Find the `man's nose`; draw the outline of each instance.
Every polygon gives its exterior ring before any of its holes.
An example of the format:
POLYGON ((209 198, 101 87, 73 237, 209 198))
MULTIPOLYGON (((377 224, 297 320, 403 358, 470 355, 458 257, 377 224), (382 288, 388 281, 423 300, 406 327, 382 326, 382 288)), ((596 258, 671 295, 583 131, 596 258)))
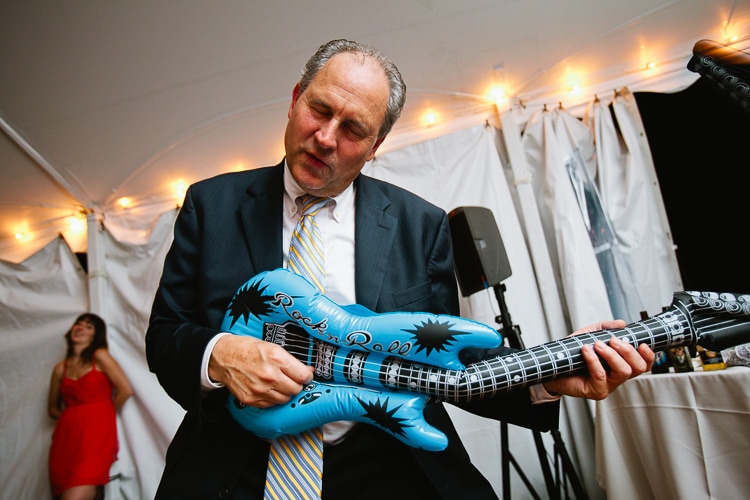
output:
POLYGON ((336 144, 337 124, 333 121, 327 121, 321 125, 316 134, 316 138, 321 146, 325 148, 334 148, 336 144))

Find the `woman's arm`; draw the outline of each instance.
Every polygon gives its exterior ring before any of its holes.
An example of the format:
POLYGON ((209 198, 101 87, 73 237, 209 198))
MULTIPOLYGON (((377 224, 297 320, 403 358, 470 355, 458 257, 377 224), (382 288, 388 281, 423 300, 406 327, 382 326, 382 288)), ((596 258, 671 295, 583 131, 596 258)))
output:
POLYGON ((63 361, 55 365, 52 372, 48 396, 48 414, 53 419, 57 419, 61 415, 63 407, 60 397, 60 386, 62 381, 64 369, 64 361, 63 361))
POLYGON ((127 377, 124 372, 116 361, 111 355, 107 349, 97 349, 94 354, 97 364, 103 372, 107 375, 115 389, 115 396, 113 402, 115 408, 118 412, 127 399, 131 397, 134 392, 127 377))

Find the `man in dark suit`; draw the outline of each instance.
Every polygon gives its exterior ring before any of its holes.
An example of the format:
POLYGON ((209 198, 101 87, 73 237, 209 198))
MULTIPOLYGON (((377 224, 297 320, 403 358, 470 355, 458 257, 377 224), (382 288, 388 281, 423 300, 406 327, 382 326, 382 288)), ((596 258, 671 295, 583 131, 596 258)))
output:
MULTIPOLYGON (((326 295, 339 304, 358 303, 376 312, 408 311, 458 315, 459 307, 447 213, 403 189, 360 174, 398 118, 404 103, 405 86, 396 67, 372 47, 337 39, 322 46, 308 62, 299 83, 294 87, 285 136, 286 159, 277 166, 218 176, 195 184, 189 189, 175 226, 174 242, 166 258, 146 337, 148 364, 166 390, 188 413, 170 445, 157 498, 262 498, 269 444, 240 427, 225 409, 229 391, 244 405, 265 408, 286 402, 312 380, 312 370, 277 345, 246 336, 231 335, 218 330, 227 307, 236 290, 251 277, 263 271, 285 266, 292 227, 300 216, 294 200, 304 193, 334 199, 317 217, 326 241, 326 295)), ((413 449, 371 425, 337 422, 325 426, 323 498, 496 498, 490 485, 473 466, 442 404, 431 404, 425 418, 449 437, 449 447, 440 453, 413 449)), ((622 382, 649 369, 654 355, 645 345, 637 350, 620 341, 584 348, 589 375, 558 379, 533 388, 462 406, 471 412, 543 431, 556 426, 560 394, 601 399, 622 382), (605 372, 597 354, 610 366, 605 372)), ((622 327, 625 322, 606 322, 592 327, 622 327)))

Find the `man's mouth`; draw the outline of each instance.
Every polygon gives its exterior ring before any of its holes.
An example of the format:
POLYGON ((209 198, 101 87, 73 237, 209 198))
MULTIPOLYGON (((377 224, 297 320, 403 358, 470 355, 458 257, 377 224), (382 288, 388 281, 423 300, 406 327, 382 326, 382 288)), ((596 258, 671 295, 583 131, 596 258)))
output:
POLYGON ((322 168, 327 167, 327 163, 324 161, 319 157, 311 153, 307 153, 307 156, 309 161, 312 166, 318 168, 322 168))

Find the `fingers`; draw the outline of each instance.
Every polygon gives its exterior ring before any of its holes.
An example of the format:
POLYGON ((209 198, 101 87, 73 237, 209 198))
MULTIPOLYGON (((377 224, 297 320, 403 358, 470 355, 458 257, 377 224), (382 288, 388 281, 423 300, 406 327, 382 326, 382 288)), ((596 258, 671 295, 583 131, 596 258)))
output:
POLYGON ((619 329, 623 328, 628 325, 624 320, 619 319, 615 320, 609 320, 600 322, 600 329, 619 329))
POLYGON ((594 347, 597 354, 606 364, 609 369, 604 372, 606 373, 607 389, 613 389, 630 378, 633 372, 633 368, 631 364, 635 361, 636 365, 639 361, 645 365, 635 351, 633 347, 617 338, 611 338, 608 343, 601 342, 597 342, 594 347), (634 353, 638 360, 634 360, 634 353))
POLYGON ((304 385, 313 380, 313 368, 303 364, 281 347, 276 344, 249 337, 230 335, 219 340, 212 352, 209 364, 209 374, 215 381, 224 383, 231 393, 244 405, 264 408, 284 403, 302 391, 304 385))
POLYGON ((650 370, 655 356, 652 350, 645 344, 641 344, 637 349, 628 343, 618 338, 613 338, 609 343, 610 347, 616 351, 620 356, 622 361, 628 365, 630 373, 628 378, 632 378, 650 370))
POLYGON ((583 387, 583 397, 594 400, 600 400, 606 397, 609 391, 608 377, 608 373, 601 361, 600 356, 606 361, 607 357, 611 355, 612 349, 601 341, 597 341, 592 345, 586 345, 582 347, 581 353, 587 365, 588 376, 583 387))
POLYGON ((623 383, 630 379, 650 370, 654 359, 654 353, 645 343, 637 348, 618 338, 612 337, 607 344, 598 340, 594 345, 593 350, 602 361, 590 359, 584 354, 587 361, 591 382, 591 392, 600 398, 605 397, 623 383), (602 362, 607 366, 606 370, 602 362))
MULTIPOLYGON (((584 345, 581 349, 581 354, 586 364, 587 372, 584 376, 569 376, 543 383, 548 392, 554 392, 570 396, 596 400, 600 400, 605 398, 622 383, 651 369, 655 356, 652 350, 645 344, 640 345, 637 349, 628 343, 613 336, 608 342, 597 341, 592 345, 584 345)), ((611 329, 624 327, 624 321, 617 320, 612 322, 602 322, 596 325, 592 325, 593 331, 600 329, 611 329)))
POLYGON ((587 370, 585 374, 563 377, 543 383, 547 391, 561 394, 573 397, 578 397, 595 400, 603 399, 608 393, 608 386, 607 373, 596 351, 603 348, 609 349, 603 342, 597 341, 596 345, 583 345, 581 349, 581 354, 585 361, 587 370))
POLYGON ((263 342, 256 347, 257 351, 248 361, 234 373, 234 377, 240 387, 249 393, 246 399, 235 394, 244 403, 252 406, 265 407, 287 402, 291 397, 300 393, 304 385, 312 380, 312 368, 304 365, 279 346, 271 343, 263 342))
POLYGON ((280 371, 290 379, 296 382, 296 383, 304 385, 313 381, 314 367, 305 365, 292 357, 293 362, 279 366, 280 371))
POLYGON ((655 360, 655 353, 649 346, 645 344, 641 344, 638 348, 639 353, 646 363, 646 367, 645 372, 649 372, 652 368, 655 360))
POLYGON ((607 329, 618 329, 623 328, 628 324, 623 320, 606 320, 591 325, 580 328, 572 333, 571 335, 575 335, 583 333, 587 333, 599 331, 607 329))

